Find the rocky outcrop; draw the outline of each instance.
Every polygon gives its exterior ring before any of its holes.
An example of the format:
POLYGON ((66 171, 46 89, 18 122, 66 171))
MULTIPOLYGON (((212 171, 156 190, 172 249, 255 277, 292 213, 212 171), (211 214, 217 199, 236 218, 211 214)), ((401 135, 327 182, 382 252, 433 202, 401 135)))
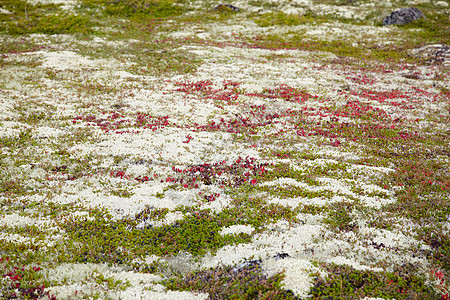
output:
POLYGON ((393 25, 400 24, 398 25, 409 23, 417 19, 426 17, 423 14, 419 9, 412 7, 408 8, 402 8, 393 12, 383 20, 383 26, 389 25, 393 25))
POLYGON ((238 7, 228 4, 219 4, 213 9, 220 12, 240 12, 240 9, 238 7))

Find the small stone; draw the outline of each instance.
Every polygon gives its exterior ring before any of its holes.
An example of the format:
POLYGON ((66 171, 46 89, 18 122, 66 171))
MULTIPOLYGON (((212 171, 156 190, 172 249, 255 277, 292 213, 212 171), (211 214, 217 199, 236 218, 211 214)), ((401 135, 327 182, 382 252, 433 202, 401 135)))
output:
POLYGON ((250 268, 255 268, 260 266, 262 262, 262 260, 258 259, 259 260, 254 260, 246 261, 240 264, 236 267, 231 270, 234 272, 239 272, 243 270, 243 269, 250 268))
POLYGON ((285 259, 283 258, 289 257, 291 256, 287 253, 278 253, 274 256, 275 260, 285 259))
POLYGON ((389 25, 393 25, 400 24, 398 25, 409 23, 417 19, 426 17, 423 14, 419 9, 412 7, 408 8, 402 8, 393 12, 383 20, 383 26, 389 25))
POLYGON ((220 12, 240 12, 240 9, 238 7, 228 4, 219 4, 213 9, 220 12))

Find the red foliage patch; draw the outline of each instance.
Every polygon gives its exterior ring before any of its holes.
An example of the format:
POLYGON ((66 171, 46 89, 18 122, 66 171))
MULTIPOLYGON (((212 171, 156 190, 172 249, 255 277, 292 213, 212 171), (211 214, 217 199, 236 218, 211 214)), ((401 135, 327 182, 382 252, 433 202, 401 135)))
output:
POLYGON ((45 285, 37 283, 35 277, 42 277, 36 275, 42 268, 34 266, 32 267, 25 266, 19 267, 15 266, 11 266, 12 263, 8 256, 4 258, 0 258, 0 276, 6 279, 1 280, 4 285, 0 287, 0 293, 4 298, 2 299, 43 299, 43 297, 52 300, 56 300, 55 296, 49 294, 49 292, 45 292, 45 285))
POLYGON ((245 95, 250 96, 255 96, 263 98, 274 99, 282 99, 291 102, 302 103, 308 100, 313 99, 318 99, 319 97, 295 88, 289 86, 284 84, 280 84, 274 89, 266 89, 259 93, 249 93, 245 95))
POLYGON ((108 112, 104 111, 102 113, 104 117, 99 117, 92 115, 82 116, 78 116, 73 119, 73 124, 75 124, 79 121, 83 121, 87 123, 86 126, 96 126, 106 132, 112 131, 119 134, 124 133, 137 133, 140 131, 134 130, 130 130, 131 128, 142 129, 149 129, 153 131, 170 125, 168 116, 160 117, 151 116, 147 113, 138 112, 132 115, 128 115, 113 111, 108 112))
POLYGON ((240 157, 229 165, 224 161, 216 163, 207 163, 192 166, 186 169, 180 169, 173 167, 173 171, 186 176, 186 179, 174 179, 174 181, 186 184, 189 187, 199 187, 195 182, 200 181, 207 185, 215 183, 221 186, 226 186, 235 187, 247 183, 256 184, 256 180, 252 177, 263 175, 268 171, 265 168, 270 164, 266 163, 258 163, 256 158, 242 158, 240 157))

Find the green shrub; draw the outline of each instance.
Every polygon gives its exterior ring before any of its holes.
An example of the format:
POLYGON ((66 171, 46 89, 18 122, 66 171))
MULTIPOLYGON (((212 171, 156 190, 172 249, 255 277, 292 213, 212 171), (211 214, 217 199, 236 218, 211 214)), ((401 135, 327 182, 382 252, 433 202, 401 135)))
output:
POLYGON ((38 33, 51 34, 91 33, 91 29, 92 23, 88 17, 66 13, 61 13, 60 5, 48 4, 40 4, 32 5, 25 1, 21 0, 16 0, 12 1, 0 1, 0 7, 11 12, 11 14, 0 14, 0 32, 5 32, 14 35, 20 35, 38 33))
POLYGON ((135 16, 149 18, 156 18, 174 16, 179 15, 183 12, 184 8, 180 5, 180 1, 168 0, 118 0, 114 1, 108 0, 82 0, 83 6, 102 9, 106 14, 127 17, 131 17, 135 16))
POLYGON ((329 276, 325 279, 318 277, 310 291, 310 295, 315 299, 362 299, 366 297, 376 297, 386 299, 438 299, 438 297, 433 289, 425 284, 425 280, 411 273, 415 273, 412 267, 400 267, 394 272, 376 272, 368 270, 356 270, 347 265, 323 264, 322 266, 329 272, 329 276))

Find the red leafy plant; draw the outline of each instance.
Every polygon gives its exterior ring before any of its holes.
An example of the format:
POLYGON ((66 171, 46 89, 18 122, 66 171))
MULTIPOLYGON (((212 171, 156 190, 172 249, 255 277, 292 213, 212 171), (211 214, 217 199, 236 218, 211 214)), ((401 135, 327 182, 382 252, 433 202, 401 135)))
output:
POLYGON ((220 194, 218 193, 214 193, 212 194, 203 196, 205 197, 203 198, 209 202, 212 202, 216 200, 216 198, 220 196, 220 194))
MULTIPOLYGON (((217 184, 221 186, 236 187, 246 183, 254 185, 258 182, 255 177, 263 175, 267 173, 266 167, 270 164, 257 162, 257 158, 247 157, 245 158, 239 157, 230 163, 223 161, 215 163, 207 163, 191 166, 184 169, 172 167, 172 171, 180 176, 170 176, 160 179, 161 183, 165 182, 182 186, 184 188, 199 188, 199 182, 206 185, 217 184)), ((135 180, 141 182, 153 180, 159 177, 156 173, 153 178, 146 176, 133 177, 129 175, 123 170, 119 170, 110 172, 110 176, 127 180, 135 180)), ((209 201, 213 201, 221 194, 213 194, 204 199, 209 201)))
MULTIPOLYGON (((122 170, 117 170, 119 171, 114 171, 110 172, 110 176, 122 179, 132 180, 133 179, 137 181, 142 182, 150 181, 151 179, 151 178, 147 176, 145 176, 129 177, 131 176, 126 174, 126 171, 122 170)), ((156 177, 157 177, 157 175, 153 175, 156 177)))
POLYGON ((438 280, 438 284, 437 287, 442 293, 441 300, 450 300, 450 296, 449 295, 450 291, 448 286, 447 286, 444 278, 444 274, 440 271, 430 271, 431 275, 437 279, 438 280))
POLYGON ((184 175, 185 178, 173 180, 187 186, 184 187, 198 187, 196 182, 201 181, 203 184, 208 185, 215 183, 222 186, 236 187, 246 183, 256 184, 256 177, 267 173, 266 167, 269 166, 269 163, 259 163, 256 158, 248 157, 245 158, 239 157, 231 163, 227 164, 227 162, 223 161, 215 163, 206 163, 189 167, 185 169, 181 169, 174 167, 172 168, 176 173, 184 175))
POLYGON ((82 116, 78 116, 73 119, 73 124, 77 124, 79 120, 86 122, 86 126, 96 126, 106 132, 114 132, 118 134, 127 133, 137 133, 140 131, 132 129, 148 129, 154 131, 170 125, 169 118, 168 116, 158 117, 152 116, 147 113, 138 112, 134 114, 129 115, 114 111, 103 111, 102 113, 103 117, 99 117, 92 115, 82 116))
POLYGON ((319 97, 293 87, 289 86, 285 84, 279 84, 276 88, 272 89, 265 89, 259 93, 249 93, 245 95, 250 96, 255 96, 263 98, 274 99, 282 99, 291 102, 302 103, 311 99, 318 99, 319 97))
POLYGON ((182 92, 188 94, 194 94, 203 98, 207 98, 215 100, 219 100, 227 103, 228 104, 234 104, 238 98, 240 93, 238 88, 241 83, 230 81, 223 81, 223 88, 217 89, 213 89, 213 82, 208 80, 202 80, 204 81, 190 82, 191 81, 183 82, 174 82, 179 87, 174 90, 177 92, 182 92))
POLYGON ((24 266, 20 267, 14 266, 9 257, 0 258, 0 272, 1 276, 0 295, 4 299, 43 299, 44 296, 52 300, 56 300, 56 297, 45 291, 45 286, 42 282, 42 276, 39 272, 42 268, 34 266, 24 266))
POLYGON ((259 127, 263 127, 273 123, 277 123, 277 121, 273 121, 273 119, 281 117, 282 116, 276 113, 272 114, 266 114, 262 113, 262 114, 246 116, 237 114, 235 118, 226 120, 227 119, 221 118, 218 122, 214 121, 207 122, 209 123, 205 125, 194 124, 195 128, 194 131, 206 131, 210 132, 219 131, 223 131, 231 133, 239 133, 256 134, 259 127))
POLYGON ((180 87, 175 89, 175 91, 198 95, 203 97, 215 100, 221 100, 230 104, 236 104, 236 101, 240 95, 270 99, 280 99, 291 102, 302 103, 311 99, 317 99, 320 97, 285 84, 280 84, 276 87, 272 89, 265 89, 261 92, 251 93, 246 93, 239 89, 241 82, 224 81, 222 89, 213 89, 213 82, 208 80, 202 80, 204 81, 190 82, 176 82, 175 84, 180 87))

